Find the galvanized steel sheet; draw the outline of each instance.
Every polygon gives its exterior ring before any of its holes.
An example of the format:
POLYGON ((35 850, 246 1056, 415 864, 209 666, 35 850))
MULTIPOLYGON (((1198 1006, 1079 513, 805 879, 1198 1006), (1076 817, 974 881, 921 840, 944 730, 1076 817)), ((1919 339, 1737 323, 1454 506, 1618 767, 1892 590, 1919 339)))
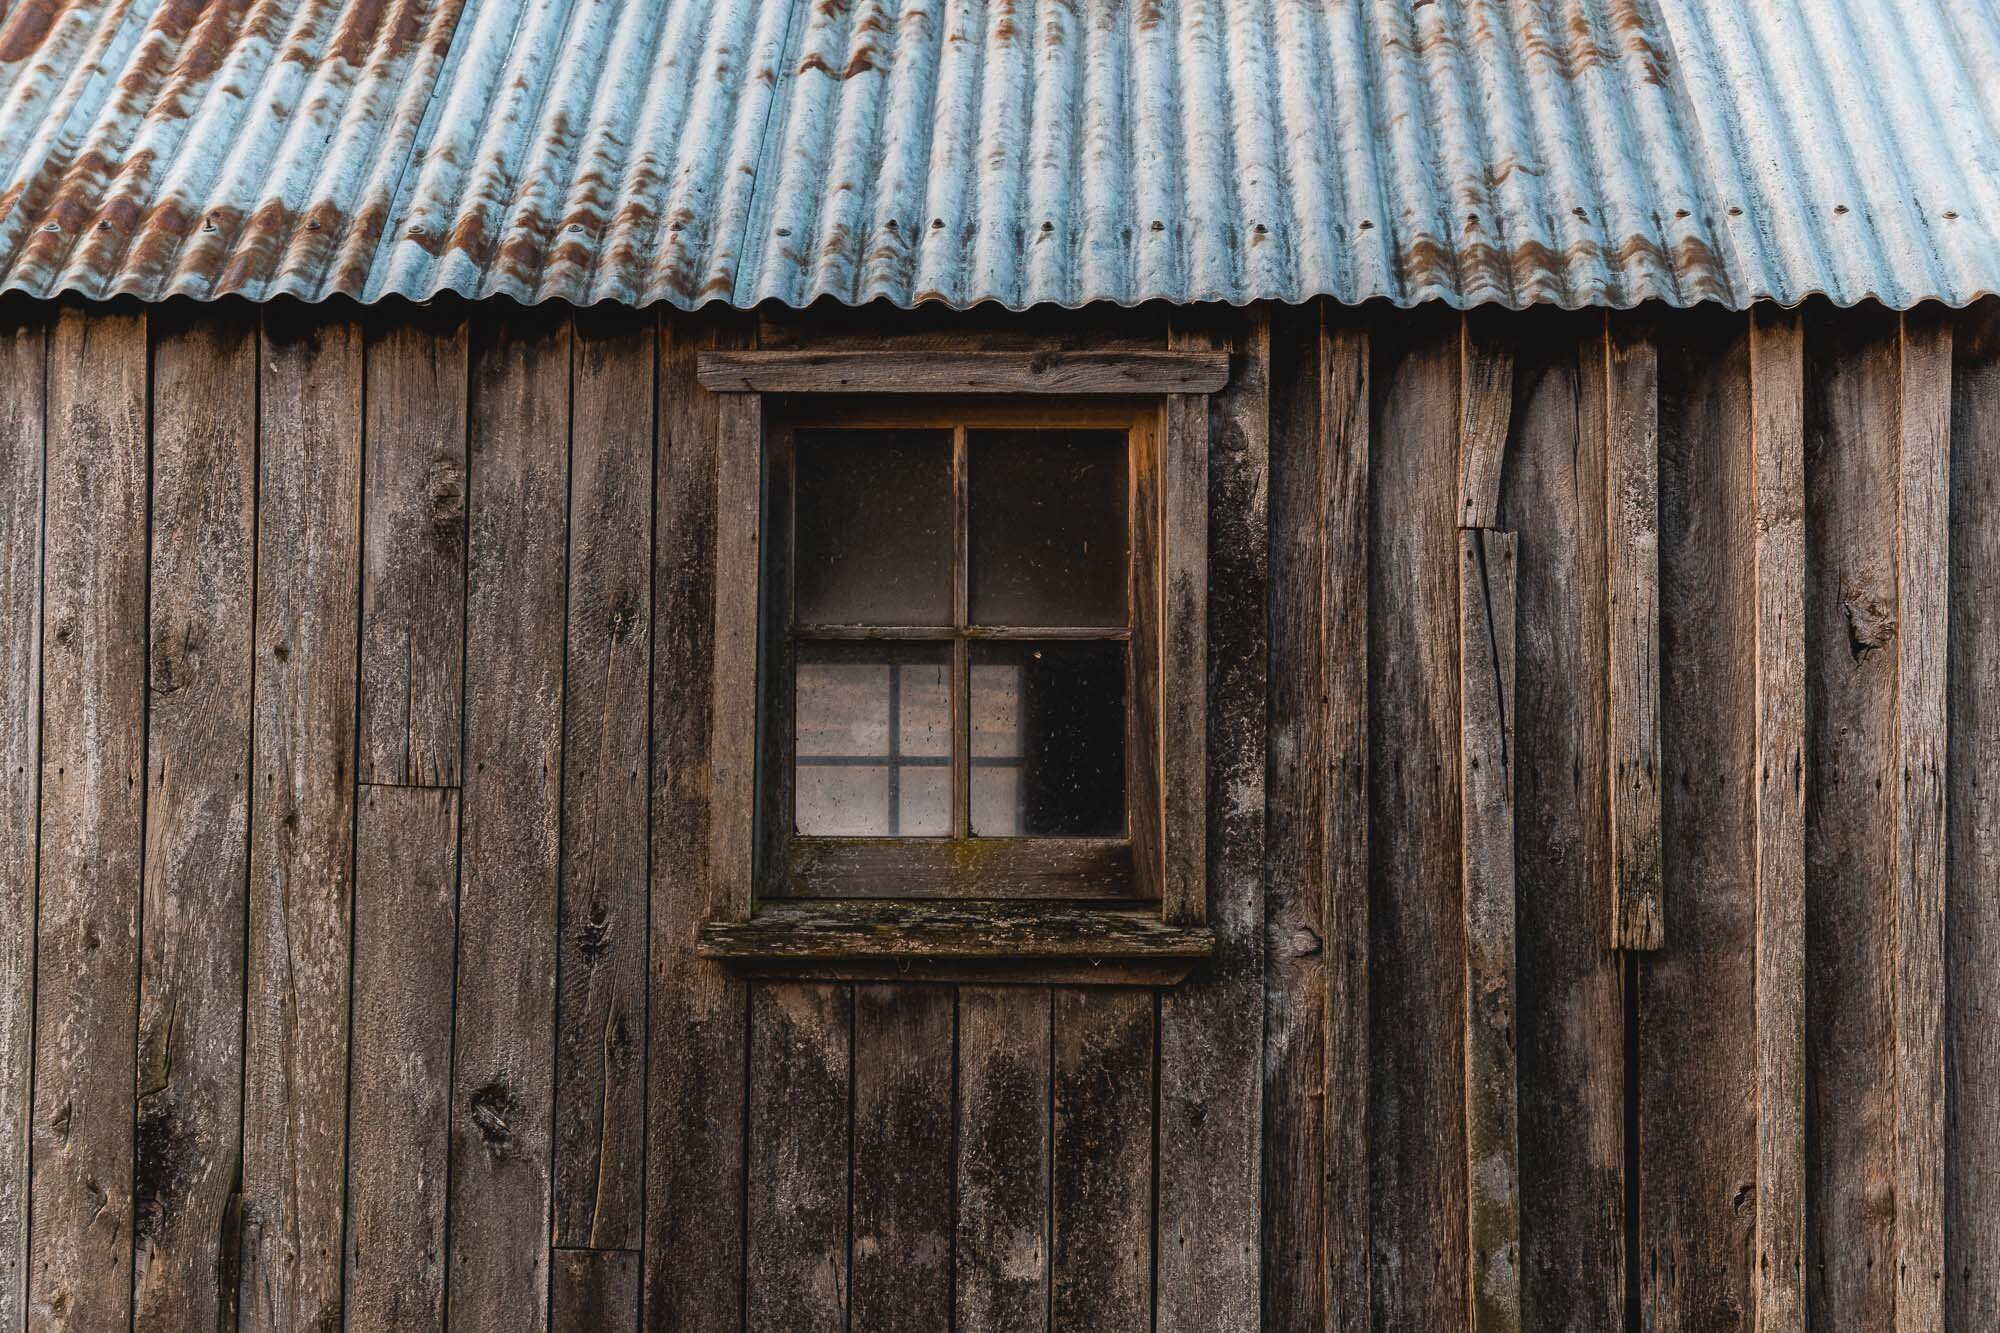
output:
POLYGON ((39 295, 485 297, 636 304, 941 302, 952 306, 1335 299, 1581 307, 1803 299, 1964 302, 2000 287, 2000 0, 662 0, 20 0, 0 20, 0 287, 39 295))

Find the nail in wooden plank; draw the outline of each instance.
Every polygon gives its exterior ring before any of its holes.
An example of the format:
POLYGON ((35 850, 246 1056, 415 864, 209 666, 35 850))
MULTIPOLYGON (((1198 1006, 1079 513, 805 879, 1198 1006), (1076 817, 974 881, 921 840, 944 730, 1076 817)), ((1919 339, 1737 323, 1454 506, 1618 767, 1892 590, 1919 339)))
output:
POLYGON ((129 1324, 131 1300, 134 1038, 143 818, 147 524, 147 326, 143 315, 65 306, 51 336, 48 369, 40 836, 28 1284, 30 1323, 109 1328, 129 1324))
POLYGON ((142 921, 135 1183, 134 1329, 179 1330, 233 1325, 237 1292, 229 1220, 238 1183, 243 1068, 245 922, 253 663, 257 342, 255 318, 205 307, 198 317, 179 309, 154 321, 152 553, 150 578, 147 854, 142 921))
POLYGON ((1051 992, 1047 987, 967 987, 960 988, 958 1008, 958 1104, 954 1177, 957 1194, 955 1257, 957 1327, 965 1333, 1047 1329, 1049 1302, 1051 992))
POLYGON ((951 1325, 953 1025, 953 989, 941 985, 861 985, 855 988, 851 1326, 891 1333, 928 1333, 951 1325))
POLYGON ((346 1117, 326 1112, 347 1104, 350 921, 356 750, 356 668, 361 551, 362 337, 358 327, 317 307, 286 304, 264 310, 259 416, 258 542, 247 978, 241 1288, 242 1322, 261 1329, 310 1330, 340 1319, 346 1117))
POLYGON ((1803 333, 1796 312, 1761 311, 1753 316, 1750 341, 1755 581, 1755 861, 1755 1096, 1757 1109, 1756 1276, 1757 1327, 1763 1331, 1804 1328, 1804 726, 1804 540, 1803 333))
POLYGON ((1666 943, 1662 885, 1658 559, 1658 395, 1656 350, 1647 330, 1624 316, 1611 316, 1604 341, 1607 543, 1608 558, 1610 802, 1614 948, 1653 951, 1666 943))
POLYGON ((1462 365, 1458 455, 1459 507, 1458 527, 1490 530, 1499 526, 1499 502, 1513 398, 1514 361, 1512 332, 1487 312, 1463 315, 1460 328, 1462 365))
POLYGON ((20 1328, 25 1322, 34 972, 41 680, 43 494, 46 363, 50 308, 11 304, 0 315, 0 1327, 20 1328))
POLYGON ((365 571, 360 713, 362 741, 360 780, 370 784, 456 785, 459 781, 464 648, 466 460, 468 326, 460 306, 452 304, 432 310, 400 308, 372 320, 367 341, 365 571))
POLYGON ((454 919, 458 864, 458 793, 441 788, 364 787, 357 813, 353 969, 353 1060, 349 1115, 351 1143, 347 1177, 346 1318, 349 1327, 409 1330, 445 1328, 447 1120, 451 1064, 454 919))
POLYGON ((1895 939, 1896 1088, 1895 1092, 1896 1324, 1899 1333, 1940 1333, 1945 1326, 1944 1279, 1945 1110, 1944 1071, 1947 714, 1950 595, 1950 523, 1952 327, 1947 317, 1927 311, 1905 314, 1902 321, 1900 478, 1898 526, 1898 796, 1896 812, 1895 939))
POLYGON ((1512 533, 1460 530, 1460 698, 1465 980, 1466 1180, 1470 1327, 1482 1333, 1521 1327, 1520 1198, 1516 1049, 1513 733, 1515 669, 1516 542, 1512 533))
POLYGON ((570 339, 567 319, 545 308, 486 321, 476 339, 467 540, 473 579, 467 598, 461 867, 451 1080, 450 1319, 455 1325, 533 1330, 546 1327, 560 799, 568 462, 570 339))

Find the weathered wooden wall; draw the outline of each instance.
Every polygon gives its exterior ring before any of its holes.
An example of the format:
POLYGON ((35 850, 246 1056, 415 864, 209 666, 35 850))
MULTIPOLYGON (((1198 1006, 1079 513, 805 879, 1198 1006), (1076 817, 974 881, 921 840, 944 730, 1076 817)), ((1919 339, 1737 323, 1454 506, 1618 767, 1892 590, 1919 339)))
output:
POLYGON ((2000 306, 1961 312, 1395 314, 1322 308, 1007 316, 819 312, 765 317, 353 306, 6 307, 0 314, 0 1328, 602 1328, 915 1329, 1992 1328, 2000 1306, 2000 652, 2000 306), (695 352, 725 346, 1227 346, 1237 378, 1212 417, 1210 889, 1219 960, 1176 989, 746 983, 692 956, 707 897, 706 762, 716 400, 694 386, 695 352))

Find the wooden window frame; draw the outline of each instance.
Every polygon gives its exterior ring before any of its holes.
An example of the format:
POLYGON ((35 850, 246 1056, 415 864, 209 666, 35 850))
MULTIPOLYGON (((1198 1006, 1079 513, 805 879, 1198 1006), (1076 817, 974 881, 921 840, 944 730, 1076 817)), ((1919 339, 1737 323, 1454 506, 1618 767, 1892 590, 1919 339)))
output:
MULTIPOLYGON (((952 354, 768 352, 703 353, 698 380, 721 397, 717 506, 710 918, 699 933, 699 952, 752 973, 842 979, 909 978, 1155 983, 1175 981, 1214 950, 1206 919, 1206 644, 1208 395, 1227 384, 1227 355, 1219 352, 1054 353, 1040 352, 952 354), (957 449, 970 428, 1009 426, 1128 429, 1133 484, 1127 735, 1128 844, 1125 839, 969 840, 982 853, 977 870, 965 866, 966 840, 796 840, 791 837, 790 605, 772 590, 788 584, 791 434, 803 426, 932 426, 951 420, 957 449)), ((963 730, 961 689, 953 729, 963 730)))

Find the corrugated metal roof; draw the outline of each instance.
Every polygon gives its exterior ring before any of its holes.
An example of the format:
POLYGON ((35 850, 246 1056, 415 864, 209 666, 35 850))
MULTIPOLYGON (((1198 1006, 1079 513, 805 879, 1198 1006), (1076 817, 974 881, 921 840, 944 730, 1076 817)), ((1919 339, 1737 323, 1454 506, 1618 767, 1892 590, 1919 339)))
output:
POLYGON ((569 0, 19 0, 0 24, 0 286, 38 294, 472 296, 675 304, 840 301, 1045 303, 1300 300, 1590 305, 1803 299, 1963 302, 2000 287, 2000 8, 1988 0, 569 0))

